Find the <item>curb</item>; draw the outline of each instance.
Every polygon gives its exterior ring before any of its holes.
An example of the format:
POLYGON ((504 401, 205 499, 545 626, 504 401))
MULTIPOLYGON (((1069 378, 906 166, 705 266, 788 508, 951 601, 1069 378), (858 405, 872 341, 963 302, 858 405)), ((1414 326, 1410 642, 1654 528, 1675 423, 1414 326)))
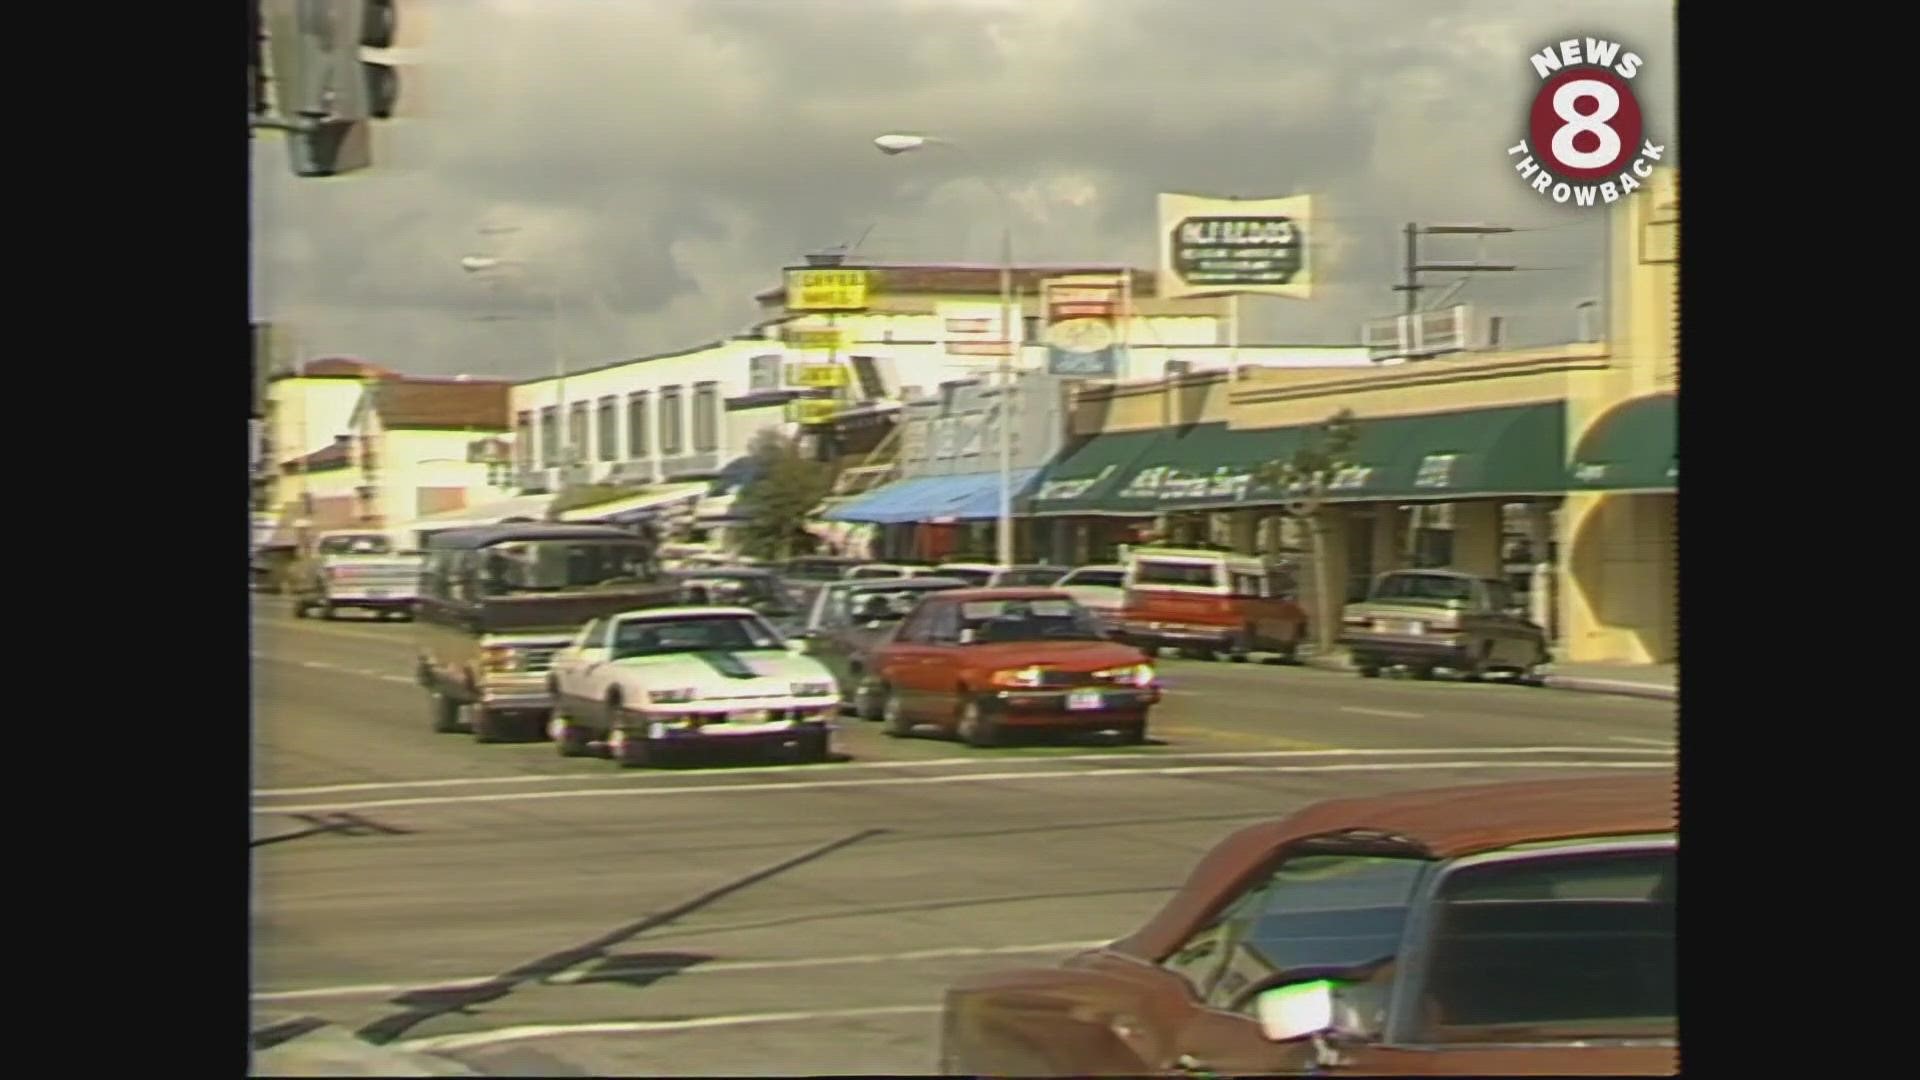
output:
POLYGON ((1542 679, 1542 685, 1552 688, 1575 691, 1611 694, 1669 701, 1677 700, 1677 687, 1656 684, 1547 674, 1542 679))
POLYGON ((449 1057, 373 1044, 360 1039, 338 1025, 310 1015, 284 1017, 253 1030, 250 1076, 369 1076, 398 1077, 471 1076, 485 1075, 449 1057))

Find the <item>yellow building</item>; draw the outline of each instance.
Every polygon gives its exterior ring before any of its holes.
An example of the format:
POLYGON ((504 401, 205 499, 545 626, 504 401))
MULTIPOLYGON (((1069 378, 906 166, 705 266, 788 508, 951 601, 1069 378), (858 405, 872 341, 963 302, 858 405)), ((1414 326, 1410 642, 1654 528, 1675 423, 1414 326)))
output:
POLYGON ((1260 465, 1286 456, 1339 409, 1352 410, 1359 436, 1350 465, 1331 485, 1335 534, 1327 576, 1351 601, 1379 572, 1411 565, 1447 565, 1512 582, 1556 639, 1555 658, 1574 661, 1671 662, 1676 657, 1677 563, 1675 554, 1677 350, 1677 184, 1671 171, 1659 171, 1647 188, 1613 208, 1608 254, 1608 341, 1523 350, 1464 352, 1413 363, 1355 369, 1215 371, 1087 389, 1073 399, 1070 448, 1053 461, 1025 511, 1054 521, 1054 558, 1108 558, 1114 546, 1145 535, 1221 543, 1239 550, 1301 553, 1303 544, 1285 519, 1282 494, 1258 483, 1260 465))

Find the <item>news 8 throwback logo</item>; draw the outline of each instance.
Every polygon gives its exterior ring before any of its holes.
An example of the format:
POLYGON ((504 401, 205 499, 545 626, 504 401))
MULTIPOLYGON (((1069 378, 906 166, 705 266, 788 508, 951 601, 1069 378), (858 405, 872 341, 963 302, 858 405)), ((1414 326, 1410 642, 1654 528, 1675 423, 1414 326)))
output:
POLYGON ((1541 82, 1529 109, 1526 137, 1507 150, 1517 172, 1535 191, 1557 203, 1591 207, 1597 200, 1608 205, 1642 186, 1665 151, 1645 132, 1644 114, 1631 85, 1643 66, 1642 58, 1613 41, 1593 38, 1571 38, 1547 47, 1527 58, 1541 82))

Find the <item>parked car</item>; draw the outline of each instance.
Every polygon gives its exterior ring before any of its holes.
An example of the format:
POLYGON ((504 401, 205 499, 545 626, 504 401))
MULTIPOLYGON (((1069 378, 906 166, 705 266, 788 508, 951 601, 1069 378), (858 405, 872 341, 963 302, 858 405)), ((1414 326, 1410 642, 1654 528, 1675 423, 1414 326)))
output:
POLYGON ((844 556, 816 556, 797 557, 787 560, 780 568, 781 576, 789 582, 826 582, 840 580, 845 577, 848 570, 861 564, 860 560, 844 556))
POLYGON ((966 583, 956 579, 933 577, 852 580, 825 584, 810 609, 801 633, 806 653, 821 662, 834 674, 844 705, 864 720, 879 720, 881 716, 871 675, 871 650, 883 643, 921 598, 930 593, 966 587, 966 583))
POLYGON ((941 1074, 1021 1076, 1162 1075, 1671 1075, 1677 1071, 1675 898, 1677 841, 1673 774, 1664 769, 1649 775, 1504 783, 1335 800, 1234 832, 1202 858, 1182 888, 1134 933, 1050 967, 1032 967, 964 979, 945 994, 938 1068, 941 1074))
POLYGON ((1307 635, 1307 614, 1296 600, 1294 578, 1288 567, 1252 556, 1205 549, 1137 548, 1128 553, 1123 579, 1124 595, 1115 636, 1156 656, 1161 648, 1177 648, 1187 655, 1211 660, 1221 654, 1241 662, 1255 653, 1270 653, 1291 661, 1307 635))
POLYGON ((845 580, 882 579, 921 576, 935 576, 933 567, 919 564, 879 563, 865 563, 850 568, 845 575, 845 580))
POLYGON ((1149 709, 1160 700, 1159 684, 1146 656, 1134 647, 1107 641, 1090 613, 1061 591, 1032 589, 960 589, 926 595, 890 638, 872 652, 873 691, 890 736, 906 736, 918 725, 931 725, 974 746, 992 746, 1007 729, 1114 730, 1124 742, 1139 743, 1146 737, 1149 709))
POLYGON ((745 607, 671 607, 631 611, 590 621, 555 659, 548 681, 556 705, 547 731, 563 756, 583 756, 598 748, 623 767, 667 763, 691 750, 721 746, 784 749, 802 761, 824 761, 829 751, 829 724, 841 704, 832 676, 819 662, 796 653, 762 617, 745 607))
POLYGON ((369 530, 333 530, 320 533, 305 545, 289 575, 295 618, 305 618, 316 610, 322 618, 332 620, 341 608, 367 610, 382 618, 412 619, 419 596, 422 561, 418 553, 401 553, 386 533, 369 530))
POLYGON ((1069 568, 1042 564, 1003 565, 999 564, 954 562, 935 565, 933 572, 941 576, 961 579, 973 587, 986 588, 1019 587, 1046 587, 1055 585, 1069 568))
POLYGON ((1550 659, 1545 629, 1529 620, 1514 600, 1506 582, 1453 571, 1426 569, 1388 572, 1377 577, 1366 602, 1346 607, 1339 641, 1349 649, 1354 666, 1363 677, 1375 677, 1386 667, 1405 666, 1419 678, 1431 678, 1437 668, 1445 668, 1473 680, 1494 672, 1507 672, 1520 681, 1534 681, 1537 668, 1550 659))
POLYGON ((1125 597, 1125 566, 1118 564, 1100 564, 1080 567, 1071 570, 1053 584, 1090 611, 1106 626, 1117 626, 1125 597))
POLYGON ((586 620, 636 608, 672 604, 678 589, 660 580, 654 542, 619 528, 579 524, 525 523, 445 530, 430 537, 417 630, 418 678, 426 692, 434 732, 470 731, 479 742, 493 742, 520 736, 535 738, 546 729, 552 705, 547 675, 555 653, 573 640, 586 620))
POLYGON ((744 606, 762 616, 784 636, 796 636, 804 626, 805 614, 801 602, 771 570, 755 567, 686 567, 665 572, 664 578, 680 588, 679 603, 694 606, 744 606))

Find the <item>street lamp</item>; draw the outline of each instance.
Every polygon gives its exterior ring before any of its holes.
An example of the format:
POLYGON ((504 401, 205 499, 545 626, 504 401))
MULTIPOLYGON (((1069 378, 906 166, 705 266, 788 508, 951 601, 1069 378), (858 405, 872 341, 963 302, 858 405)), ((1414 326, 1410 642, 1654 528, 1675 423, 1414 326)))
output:
MULTIPOLYGON (((557 287, 548 281, 546 290, 551 304, 553 345, 556 386, 555 422, 559 429, 556 444, 559 450, 562 467, 572 462, 574 452, 565 396, 566 369, 562 326, 563 312, 557 287)), ((466 255, 458 262, 463 271, 470 274, 479 274, 498 269, 512 267, 526 272, 532 270, 527 262, 482 255, 466 255)))
MULTIPOLYGON (((1014 334, 1012 320, 1012 290, 1011 205, 1005 190, 982 169, 977 174, 992 190, 1000 203, 1002 222, 1000 290, 1002 327, 1005 347, 999 362, 1001 400, 998 535, 998 563, 1012 566, 1014 557, 1011 505, 1011 445, 1013 398, 1013 367, 1014 334)), ((948 147, 973 160, 973 155, 958 143, 936 137, 891 132, 874 138, 874 145, 885 155, 892 156, 930 146, 948 147)))

